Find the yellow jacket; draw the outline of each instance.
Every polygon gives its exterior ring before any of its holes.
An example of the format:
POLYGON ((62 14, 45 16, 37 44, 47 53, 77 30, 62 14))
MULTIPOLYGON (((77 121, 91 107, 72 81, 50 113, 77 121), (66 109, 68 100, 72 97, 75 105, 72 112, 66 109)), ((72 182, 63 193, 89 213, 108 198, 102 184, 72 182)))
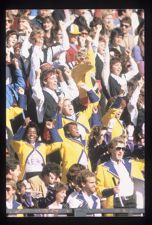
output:
MULTIPOLYGON (((116 183, 117 185, 119 181, 119 177, 113 165, 111 160, 109 160, 109 161, 99 165, 97 168, 96 174, 97 184, 96 190, 99 197, 104 197, 102 194, 103 190, 107 189, 114 188, 113 177, 115 178, 116 183)), ((135 160, 131 160, 125 159, 124 162, 124 164, 130 175, 133 179, 137 179, 143 181, 144 181, 144 179, 143 175, 140 170, 138 166, 138 164, 135 160)), ((112 195, 108 197, 107 196, 106 201, 105 208, 113 208, 113 205, 114 195, 112 195)))
POLYGON ((21 169, 21 173, 19 177, 19 181, 23 179, 25 174, 25 169, 26 163, 28 159, 28 158, 34 150, 36 148, 38 152, 42 157, 45 165, 46 163, 46 156, 51 153, 52 153, 51 145, 49 145, 42 143, 37 143, 37 145, 38 146, 34 147, 29 143, 25 141, 21 140, 11 140, 11 142, 10 143, 14 150, 16 152, 19 159, 21 169))
MULTIPOLYGON (((51 144, 51 150, 54 151, 59 149, 61 157, 62 175, 62 180, 65 184, 67 182, 66 175, 68 170, 73 164, 78 163, 82 164, 83 157, 86 157, 87 159, 87 166, 90 171, 91 171, 91 165, 90 161, 88 157, 88 151, 86 145, 86 141, 82 141, 74 140, 73 138, 69 138, 65 137, 63 129, 59 129, 58 132, 62 138, 63 141, 61 142, 57 141, 51 144)), ((56 141, 58 139, 57 137, 56 141)), ((55 132, 55 129, 54 130, 55 132)))

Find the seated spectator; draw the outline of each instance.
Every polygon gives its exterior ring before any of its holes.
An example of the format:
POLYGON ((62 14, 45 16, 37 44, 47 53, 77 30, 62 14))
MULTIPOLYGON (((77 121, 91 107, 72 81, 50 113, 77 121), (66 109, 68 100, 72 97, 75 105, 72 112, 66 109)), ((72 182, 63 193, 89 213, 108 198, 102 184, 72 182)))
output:
POLYGON ((19 179, 19 177, 21 173, 19 161, 14 158, 10 157, 12 158, 8 157, 6 161, 6 179, 10 179, 15 181, 16 183, 19 179))
MULTIPOLYGON (((7 181, 6 179, 6 209, 23 209, 23 208, 22 204, 21 204, 15 200, 15 196, 17 187, 16 186, 16 182, 13 180, 8 179, 7 181)), ((24 215, 22 214, 7 214, 7 217, 24 217, 24 215)))
MULTIPOLYGON (((66 184, 65 186, 65 184, 60 182, 60 183, 55 184, 54 188, 55 200, 52 204, 48 205, 48 209, 61 209, 67 206, 63 203, 66 196, 66 192, 68 188, 66 184)), ((57 213, 53 214, 47 214, 48 217, 61 217, 63 216, 64 218, 64 215, 61 215, 57 213)))
POLYGON ((78 163, 72 165, 71 166, 68 171, 66 176, 67 178, 67 184, 68 188, 66 197, 65 198, 64 202, 66 202, 66 201, 68 197, 71 193, 79 190, 81 188, 79 187, 78 186, 76 178, 81 171, 87 168, 83 165, 78 163))
POLYGON ((16 192, 17 197, 17 201, 21 203, 24 209, 25 208, 33 208, 34 206, 33 199, 32 201, 31 187, 30 183, 26 180, 24 180, 17 183, 17 194, 16 192))
MULTIPOLYGON (((77 180, 78 184, 81 189, 80 191, 72 193, 69 196, 67 200, 67 204, 68 203, 70 208, 81 208, 96 209, 100 209, 101 207, 100 200, 98 196, 96 194, 96 181, 95 174, 86 169, 79 173, 78 177, 77 175, 77 180)), ((88 215, 91 216, 101 216, 101 214, 95 214, 93 215, 88 215)))
POLYGON ((33 197, 36 198, 47 197, 48 187, 53 188, 55 183, 58 182, 59 182, 61 174, 61 169, 59 165, 54 162, 49 162, 45 165, 44 166, 42 172, 41 171, 40 175, 34 176, 28 179, 29 184, 30 183, 32 191, 33 197))

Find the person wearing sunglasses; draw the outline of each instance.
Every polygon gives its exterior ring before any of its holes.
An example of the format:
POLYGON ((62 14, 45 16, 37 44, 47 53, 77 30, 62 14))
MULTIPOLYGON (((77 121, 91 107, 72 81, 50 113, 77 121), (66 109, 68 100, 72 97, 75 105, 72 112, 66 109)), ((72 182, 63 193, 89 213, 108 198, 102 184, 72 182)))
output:
POLYGON ((135 45, 134 40, 134 36, 130 34, 132 27, 132 22, 130 17, 126 16, 127 17, 124 17, 121 21, 120 27, 122 31, 123 35, 122 44, 126 49, 130 49, 132 52, 132 50, 135 45))
MULTIPOLYGON (((140 181, 141 186, 143 187, 144 182, 144 178, 138 166, 137 162, 132 159, 130 159, 124 158, 124 154, 125 152, 126 146, 124 138, 120 136, 120 137, 115 138, 110 142, 108 150, 111 156, 109 161, 106 162, 102 164, 98 165, 97 170, 96 176, 97 180, 97 192, 100 197, 106 198, 104 206, 106 208, 137 208, 137 198, 136 198, 138 191, 139 191, 137 186, 136 185, 136 180, 140 181)), ((119 213, 121 214, 117 214, 114 216, 132 216, 132 214, 123 214, 119 213)), ((142 208, 144 207, 144 203, 141 207, 142 208)), ((140 193, 142 195, 142 189, 140 193)))
MULTIPOLYGON (((23 209, 23 208, 22 204, 21 204, 15 200, 16 189, 17 189, 16 185, 16 181, 9 179, 7 179, 6 182, 6 209, 23 209)), ((23 214, 7 214, 7 217, 24 217, 23 214)))

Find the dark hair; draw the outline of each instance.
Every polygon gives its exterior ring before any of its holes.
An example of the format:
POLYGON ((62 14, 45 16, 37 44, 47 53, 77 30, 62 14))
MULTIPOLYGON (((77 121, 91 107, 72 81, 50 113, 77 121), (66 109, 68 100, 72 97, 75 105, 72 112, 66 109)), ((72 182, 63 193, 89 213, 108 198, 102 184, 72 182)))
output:
POLYGON ((44 69, 41 74, 40 81, 41 79, 41 83, 43 86, 43 82, 46 77, 49 73, 52 74, 56 72, 56 69, 50 68, 46 69, 44 69))
POLYGON ((102 19, 97 17, 94 17, 92 21, 90 22, 90 26, 91 28, 99 24, 102 25, 103 25, 102 19))
POLYGON ((73 23, 77 25, 78 25, 79 29, 82 27, 85 27, 85 29, 88 29, 88 26, 86 20, 84 16, 79 16, 78 18, 77 16, 73 23))
POLYGON ((64 126, 65 137, 66 135, 67 137, 70 136, 69 128, 72 124, 73 125, 77 126, 77 123, 75 122, 71 122, 67 124, 64 126))
POLYGON ((68 184, 69 183, 74 182, 75 183, 76 176, 83 170, 87 168, 83 165, 78 163, 75 164, 73 164, 69 169, 66 175, 67 179, 68 184))
POLYGON ((37 136, 39 136, 39 129, 38 125, 34 122, 30 122, 27 126, 25 130, 24 137, 23 135, 23 140, 25 140, 29 129, 31 128, 35 128, 37 133, 37 136))
POLYGON ((11 157, 10 159, 9 156, 6 160, 6 176, 8 174, 10 170, 14 171, 17 167, 19 165, 19 161, 14 158, 11 157))
POLYGON ((43 178, 46 174, 48 177, 49 173, 52 173, 59 177, 60 177, 61 173, 61 169, 60 165, 54 162, 48 162, 46 165, 45 164, 41 173, 41 174, 43 178))
POLYGON ((122 31, 121 28, 117 27, 118 28, 114 28, 111 32, 110 39, 111 44, 113 44, 114 38, 117 36, 122 36, 123 37, 124 36, 122 31))
POLYGON ((8 38, 12 35, 16 35, 18 39, 18 35, 17 31, 12 29, 13 30, 8 30, 6 33, 6 40, 8 40, 8 38))
POLYGON ((121 64, 121 59, 117 57, 113 57, 115 58, 111 58, 110 63, 110 71, 112 67, 112 66, 117 63, 120 62, 121 64))

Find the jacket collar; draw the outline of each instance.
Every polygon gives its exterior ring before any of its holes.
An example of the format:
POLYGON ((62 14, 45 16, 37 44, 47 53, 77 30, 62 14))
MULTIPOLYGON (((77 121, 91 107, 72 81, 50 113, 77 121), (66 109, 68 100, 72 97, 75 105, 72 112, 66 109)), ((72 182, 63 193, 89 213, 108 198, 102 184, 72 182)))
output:
MULTIPOLYGON (((114 165, 112 161, 110 160, 106 162, 105 161, 104 166, 107 167, 108 171, 114 175, 115 176, 119 178, 118 174, 115 168, 114 169, 114 165)), ((129 160, 123 160, 122 162, 129 173, 130 175, 131 173, 131 162, 130 164, 129 160)))

